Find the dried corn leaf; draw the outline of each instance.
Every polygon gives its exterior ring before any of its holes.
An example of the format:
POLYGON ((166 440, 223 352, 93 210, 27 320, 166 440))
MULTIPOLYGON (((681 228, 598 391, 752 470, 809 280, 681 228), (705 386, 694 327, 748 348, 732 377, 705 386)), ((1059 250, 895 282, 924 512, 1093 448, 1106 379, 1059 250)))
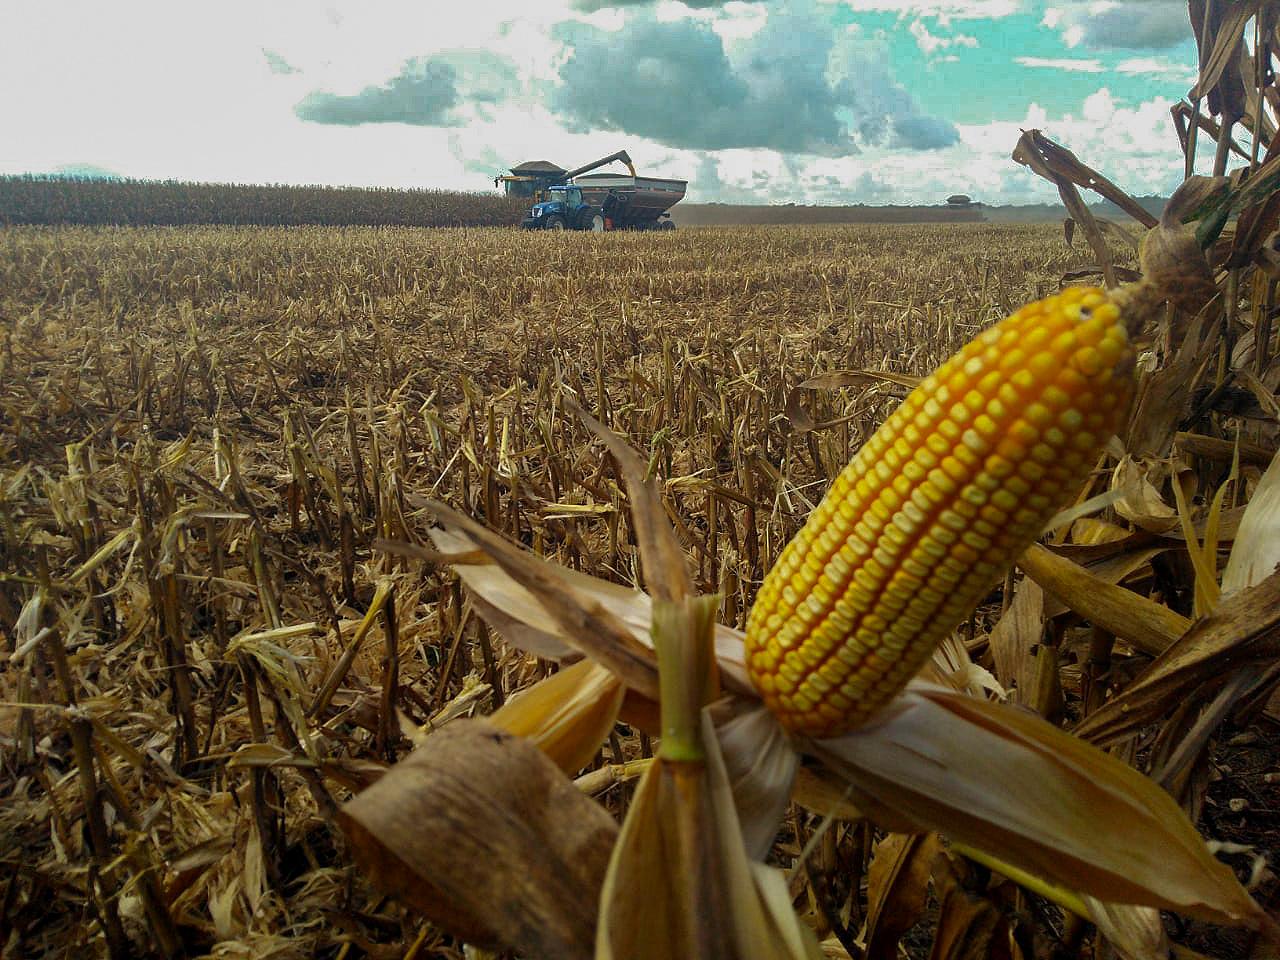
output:
POLYGON ((992 629, 989 642, 999 682, 1007 689, 1014 686, 1024 691, 1030 688, 1034 669, 1033 650, 1043 639, 1045 597, 1042 588, 1032 579, 1023 579, 1018 585, 1011 603, 992 629))
MULTIPOLYGON (((575 647, 566 641, 557 622, 525 587, 521 585, 482 552, 476 550, 480 560, 465 562, 451 561, 451 565, 471 592, 472 601, 484 619, 512 645, 541 657, 557 661, 577 656, 575 647)), ((475 550, 475 543, 459 530, 446 526, 430 529, 429 536, 443 553, 466 555, 464 551, 475 550)))
POLYGON ((1235 540, 1222 576, 1221 587, 1222 597, 1227 597, 1270 576, 1280 564, 1280 455, 1271 461, 1254 491, 1235 534, 1235 540))
POLYGON ((1201 687, 1214 688, 1238 669, 1269 664, 1280 656, 1280 573, 1274 573, 1256 585, 1241 590, 1224 599, 1212 613, 1198 621, 1156 660, 1125 690, 1086 718, 1076 729, 1078 735, 1104 746, 1137 732, 1143 725, 1162 721, 1177 706, 1205 694, 1201 687))
POLYGON ((933 877, 939 901, 939 915, 930 960, 1010 960, 1007 923, 1002 913, 989 898, 971 891, 957 871, 959 864, 943 854, 936 857, 933 864, 933 877))
POLYGON ((1056 596, 1071 610, 1152 656, 1160 654, 1186 633, 1192 622, 1164 606, 1093 575, 1087 570, 1055 554, 1041 545, 1034 544, 1018 558, 1018 566, 1047 592, 1056 596))
POLYGON ((1158 221, 1128 194, 1108 179, 1078 160, 1072 152, 1046 137, 1037 130, 1023 131, 1013 155, 1014 160, 1030 167, 1038 174, 1052 182, 1064 181, 1092 190, 1113 203, 1146 227, 1154 227, 1158 221))
POLYGON ((1165 502, 1147 476, 1147 471, 1130 457, 1124 456, 1112 474, 1112 486, 1122 494, 1115 503, 1115 509, 1118 514, 1140 528, 1155 533, 1162 533, 1176 526, 1178 522, 1178 512, 1165 502))
POLYGON ((743 832, 743 840, 749 856, 756 860, 763 860, 771 848, 791 797, 799 758, 775 717, 761 703, 743 704, 731 715, 732 705, 723 702, 712 707, 716 733, 743 832))
POLYGON ((1159 911, 1153 908, 1103 902, 1087 895, 1084 899, 1090 918, 1123 960, 1167 960, 1171 955, 1171 946, 1159 911))
POLYGON ((930 658, 917 674, 917 679, 926 682, 931 682, 979 697, 993 696, 998 699, 1007 698, 1007 690, 989 670, 974 661, 963 641, 954 632, 940 643, 930 658))
MULTIPOLYGON (((1113 556, 1088 564, 1085 568, 1091 576, 1102 582, 1110 584, 1119 584, 1148 565, 1153 558, 1171 548, 1169 545, 1156 545, 1113 556)), ((1054 598, 1045 605, 1045 615, 1048 620, 1061 615, 1071 609, 1059 599, 1054 598)))
POLYGON ((1083 176, 1082 171, 1092 172, 1075 158, 1070 152, 1044 137, 1039 130, 1023 131, 1012 155, 1014 160, 1031 168, 1034 172, 1055 185, 1072 221, 1079 224, 1085 234, 1107 287, 1114 288, 1118 283, 1113 256, 1092 213, 1082 199, 1074 184, 1083 176))
POLYGON ((1219 922, 1265 923, 1260 909, 1238 883, 1230 870, 1212 857, 1199 834, 1166 792, 1125 764, 1035 716, 936 688, 915 684, 866 727, 840 738, 812 743, 815 754, 875 803, 915 822, 917 830, 935 830, 1037 876, 1105 900, 1161 907, 1219 922), (1018 790, 992 789, 996 784, 1018 784, 1018 790))
MULTIPOLYGON (((817 956, 816 942, 792 937, 799 929, 792 915, 780 926, 765 901, 746 847, 730 775, 722 757, 711 711, 705 708, 715 690, 714 616, 718 605, 716 597, 696 597, 678 602, 655 600, 653 637, 660 664, 662 741, 657 757, 645 770, 611 858, 601 894, 596 953, 598 960, 682 957, 799 959, 817 956)), ((753 736, 770 734, 753 715, 738 728, 729 730, 729 742, 740 743, 753 736)), ((767 802, 760 813, 768 822, 744 826, 774 832, 780 815, 776 804, 767 802)), ((784 750, 786 746, 770 717, 765 719, 784 750)), ((783 770, 782 786, 789 788, 790 770, 783 770)), ((747 780, 759 778, 747 770, 747 780)))
POLYGON ((494 725, 510 733, 530 739, 565 773, 571 774, 580 770, 590 762, 613 728, 623 699, 624 687, 612 672, 588 660, 584 660, 567 667, 516 695, 488 718, 494 725))
POLYGON ((645 771, 634 796, 608 868, 602 891, 595 957, 599 960, 639 960, 686 956, 735 957, 727 912, 730 908, 723 893, 726 885, 710 839, 712 814, 702 770, 658 759, 645 771))
POLYGON ((895 960, 901 937, 920 920, 925 906, 932 863, 942 847, 937 833, 909 834, 890 833, 877 844, 868 874, 868 904, 865 939, 867 960, 895 960))
POLYGON ((1189 0, 1189 11, 1201 54, 1200 76, 1189 94, 1193 101, 1208 97, 1209 113, 1225 115, 1234 121, 1242 116, 1245 110, 1241 56, 1245 53, 1243 37, 1244 26, 1260 9, 1260 0, 1243 0, 1229 6, 1198 0, 1189 0))
MULTIPOLYGON (((821 766, 801 765, 797 771, 792 793, 794 802, 820 816, 836 820, 856 821, 866 818, 866 813, 857 804, 854 798, 857 791, 845 779, 821 766)), ((910 833, 914 831, 914 824, 909 820, 900 818, 896 821, 878 821, 887 829, 895 829, 899 832, 910 833)))
MULTIPOLYGON (((573 647, 612 670, 629 686, 653 698, 657 696, 656 665, 652 650, 636 637, 630 625, 616 612, 619 599, 626 613, 638 616, 644 605, 634 599, 634 592, 591 578, 585 579, 605 585, 585 594, 562 567, 523 550, 462 514, 442 504, 432 504, 431 509, 451 533, 464 535, 487 554, 507 575, 528 593, 520 605, 501 609, 520 621, 540 608, 546 618, 538 627, 543 633, 558 633, 573 647), (625 600, 619 596, 619 590, 626 594, 625 600)), ((466 582, 465 566, 459 566, 459 573, 466 582)), ((500 606, 489 594, 485 596, 492 605, 500 606)), ((508 588, 503 594, 509 597, 515 594, 508 588)))
POLYGON ((351 842, 356 861, 375 884, 408 903, 462 939, 484 946, 508 948, 530 958, 590 958, 600 889, 618 828, 606 812, 585 796, 534 746, 481 720, 461 720, 432 735, 418 749, 340 811, 339 820, 351 842))
POLYGON ((982 864, 1082 918, 1092 920, 1106 936, 1123 960, 1168 960, 1167 938, 1164 934, 1160 912, 1154 908, 1105 902, 1089 896, 1083 896, 1056 884, 1051 883, 974 849, 952 841, 951 850, 982 864), (1164 953, 1158 951, 1162 941, 1167 946, 1164 953))
MULTIPOLYGON (((1102 231, 1126 244, 1133 252, 1137 253, 1140 241, 1122 227, 1112 221, 1099 217, 1095 217, 1095 221, 1102 231)), ((1072 246, 1075 221, 1067 217, 1064 221, 1064 237, 1067 245, 1072 246)), ((1099 268, 1091 268, 1079 271, 1071 271, 1064 275, 1063 279, 1073 279, 1073 274, 1081 274, 1079 278, 1100 272, 1099 268)), ((1134 271, 1123 271, 1117 267, 1118 275, 1126 273, 1133 275, 1122 279, 1136 280, 1141 276, 1134 271)))
POLYGON ((1072 543, 1091 545, 1114 542, 1123 540, 1131 534, 1128 530, 1116 524, 1094 518, 1082 518, 1072 523, 1071 538, 1072 543))
MULTIPOLYGON (((430 535, 440 549, 465 554, 477 550, 493 550, 516 558, 507 562, 517 564, 526 577, 536 576, 540 580, 561 585, 564 596, 577 598, 602 610, 630 633, 624 656, 631 657, 632 641, 648 652, 648 661, 652 663, 652 601, 646 594, 560 566, 522 550, 492 533, 473 538, 468 528, 453 522, 454 512, 445 507, 438 515, 443 527, 430 530, 430 535)), ((583 653, 594 656, 526 586, 499 564, 454 563, 454 568, 477 600, 477 608, 487 616, 493 610, 492 624, 513 645, 538 653, 537 647, 524 647, 524 642, 536 643, 547 649, 562 649, 568 652, 552 659, 583 653)), ((725 686, 738 692, 754 695, 745 667, 742 631, 718 623, 715 627, 716 656, 721 679, 725 686)), ((656 702, 656 683, 645 679, 646 671, 640 670, 638 683, 627 684, 656 702)), ((599 661, 610 667, 617 656, 608 652, 599 661)), ((595 636, 585 645, 592 649, 606 646, 595 636)), ((614 670, 627 682, 627 677, 620 668, 614 670)))

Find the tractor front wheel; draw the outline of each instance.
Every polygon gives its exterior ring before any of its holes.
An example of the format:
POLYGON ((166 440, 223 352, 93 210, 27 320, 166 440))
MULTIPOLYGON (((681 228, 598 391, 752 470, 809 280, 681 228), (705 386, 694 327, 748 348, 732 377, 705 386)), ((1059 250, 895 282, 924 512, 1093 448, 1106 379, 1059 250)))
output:
POLYGON ((556 215, 550 215, 545 219, 543 229, 551 231, 564 231, 566 228, 565 220, 560 216, 556 215))

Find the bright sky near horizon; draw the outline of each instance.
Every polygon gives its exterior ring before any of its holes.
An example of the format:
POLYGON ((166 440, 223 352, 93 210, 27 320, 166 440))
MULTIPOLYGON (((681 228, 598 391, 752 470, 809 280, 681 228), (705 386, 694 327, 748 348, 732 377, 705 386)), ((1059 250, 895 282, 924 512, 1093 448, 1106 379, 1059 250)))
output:
POLYGON ((1021 128, 1038 127, 1134 194, 1168 193, 1180 182, 1182 166, 1168 109, 1194 84, 1196 56, 1185 0, 563 0, 428 2, 404 0, 232 0, 198 5, 167 0, 4 0, 0 52, 0 173, 98 172, 138 178, 490 190, 493 176, 526 159, 548 159, 570 168, 625 147, 643 174, 688 178, 690 200, 769 203, 938 203, 957 191, 991 204, 1053 201, 1057 192, 1009 158, 1021 128))

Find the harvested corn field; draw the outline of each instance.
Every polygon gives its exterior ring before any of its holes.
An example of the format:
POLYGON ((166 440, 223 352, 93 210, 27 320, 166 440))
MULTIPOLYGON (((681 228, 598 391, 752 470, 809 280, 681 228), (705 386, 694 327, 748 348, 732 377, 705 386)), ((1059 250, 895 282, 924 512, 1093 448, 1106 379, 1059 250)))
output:
MULTIPOLYGON (((914 385, 984 329, 1090 268, 1092 254, 1065 245, 1060 227, 949 226, 714 229, 655 235, 524 234, 498 229, 9 229, 0 234, 0 626, 0 790, 0 927, 13 957, 85 950, 106 955, 461 957, 464 940, 531 956, 591 956, 596 903, 539 895, 539 884, 617 905, 636 864, 603 873, 622 816, 657 801, 633 781, 665 760, 648 665, 592 679, 603 703, 577 737, 533 736, 565 774, 535 750, 494 768, 467 719, 505 709, 498 728, 522 733, 514 695, 555 674, 568 703, 583 699, 585 661, 544 628, 477 586, 493 567, 518 569, 484 529, 575 572, 653 593, 655 525, 670 522, 705 617, 741 630, 764 576, 842 470, 914 385), (417 836, 385 837, 386 812, 343 805, 414 758, 444 771, 395 801, 417 836), (530 834, 499 835, 502 789, 514 780, 550 802, 530 834), (577 866, 566 879, 536 857, 548 850, 577 866), (602 445, 593 417, 640 453, 602 445), (507 857, 485 855, 487 834, 501 838, 507 857), (449 786, 449 818, 431 814, 449 786)), ((924 669, 976 704, 1012 700, 1018 730, 1035 714, 1110 746, 1168 791, 1125 810, 1083 807, 1021 861, 1008 824, 985 835, 1004 856, 987 857, 967 835, 939 839, 923 803, 879 792, 861 766, 856 791, 805 764, 782 831, 755 853, 787 871, 773 890, 833 956, 963 955, 1087 957, 1104 936, 1128 949, 1164 942, 1158 907, 1198 918, 1170 929, 1213 956, 1244 956, 1269 922, 1230 875, 1274 908, 1274 784, 1275 579, 1269 567, 1220 591, 1217 569, 1247 529, 1245 505, 1275 496, 1276 376, 1270 319, 1275 284, 1259 274, 1221 352, 1202 323, 1145 337, 1142 350, 1172 359, 1143 385, 1136 416, 1070 486, 1079 508, 1029 551, 924 669), (1185 851, 1156 867, 1103 853, 1126 830, 1185 851), (1158 805, 1175 802, 1223 849, 1223 868, 1158 805), (1079 888, 1034 875, 1059 857, 1079 888)), ((1111 270, 1136 270, 1136 255, 1118 245, 1111 270)), ((1073 777, 1112 769, 1078 756, 1073 777)), ((869 762, 848 752, 829 765, 845 771, 869 762)), ((627 943, 617 910, 609 936, 627 943)), ((949 700, 927 717, 963 710, 949 700)))

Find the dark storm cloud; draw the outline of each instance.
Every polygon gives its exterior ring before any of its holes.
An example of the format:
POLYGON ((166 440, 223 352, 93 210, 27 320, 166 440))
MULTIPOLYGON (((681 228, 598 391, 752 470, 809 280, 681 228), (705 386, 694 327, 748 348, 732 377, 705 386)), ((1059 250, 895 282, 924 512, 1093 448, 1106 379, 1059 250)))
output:
POLYGON ((485 107, 499 103, 516 90, 515 68, 505 59, 483 51, 450 51, 428 57, 411 59, 405 63, 399 74, 382 84, 368 86, 352 96, 314 90, 295 106, 295 114, 301 119, 322 124, 353 125, 372 123, 398 123, 426 126, 460 126, 478 114, 485 116, 485 107))
POLYGON ((673 147, 697 149, 768 148, 784 152, 836 156, 859 152, 859 142, 922 149, 948 145, 958 138, 949 122, 923 114, 913 97, 888 73, 885 50, 843 36, 835 38, 830 26, 817 19, 773 9, 763 30, 729 50, 710 25, 691 19, 660 23, 648 12, 633 16, 620 31, 606 31, 578 22, 557 24, 555 35, 569 51, 551 95, 552 108, 577 131, 609 129, 649 138, 673 147))
POLYGON ((416 58, 406 62, 401 73, 382 84, 368 86, 353 95, 340 95, 324 91, 313 91, 295 106, 295 113, 300 119, 324 124, 355 125, 370 123, 400 123, 416 125, 445 126, 456 125, 458 121, 450 112, 459 102, 456 71, 451 65, 430 59, 416 58))
POLYGON ((273 74, 284 75, 295 74, 301 71, 292 65, 282 56, 278 53, 263 47, 262 52, 270 70, 273 74))
POLYGON ((1082 44, 1092 48, 1125 49, 1165 49, 1193 38, 1186 0, 1122 0, 1112 7, 1104 8, 1095 5, 1072 2, 1063 7, 1059 28, 1077 28, 1082 44))

